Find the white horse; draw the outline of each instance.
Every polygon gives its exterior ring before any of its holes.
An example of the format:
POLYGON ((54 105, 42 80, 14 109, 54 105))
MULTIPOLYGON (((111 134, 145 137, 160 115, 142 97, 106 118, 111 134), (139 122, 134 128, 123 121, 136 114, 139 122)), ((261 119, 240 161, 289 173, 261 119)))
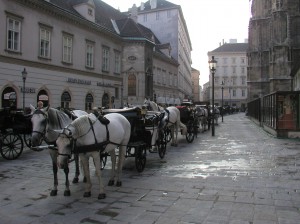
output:
MULTIPOLYGON (((32 117, 31 119, 32 125, 32 135, 31 139, 32 149, 34 149, 38 146, 40 146, 43 140, 49 145, 53 144, 54 146, 59 134, 53 130, 61 129, 72 122, 72 120, 80 116, 88 114, 84 111, 80 110, 72 110, 69 115, 60 110, 53 108, 49 106, 45 108, 41 109, 36 109, 34 106, 30 105, 32 117)), ((57 160, 58 152, 53 148, 49 148, 49 152, 52 160, 54 180, 54 185, 51 191, 50 196, 57 196, 57 187, 58 183, 57 172, 58 171, 57 164, 57 160)), ((69 169, 67 166, 64 170, 65 176, 65 183, 66 187, 64 193, 65 196, 69 196, 70 194, 68 174, 69 174, 69 169)), ((76 167, 75 176, 72 183, 77 183, 80 172, 79 173, 78 155, 74 155, 75 165, 76 167)))
POLYGON ((218 124, 218 119, 220 116, 220 110, 216 107, 214 107, 214 112, 213 114, 213 109, 211 105, 210 110, 210 112, 213 120, 214 118, 215 122, 214 122, 217 126, 218 124))
POLYGON ((196 105, 195 108, 195 116, 199 119, 202 131, 203 132, 205 132, 207 130, 208 120, 208 111, 206 107, 205 109, 205 106, 196 105))
POLYGON ((180 117, 180 113, 179 109, 174 106, 167 107, 166 109, 158 105, 154 102, 146 99, 144 102, 144 104, 154 111, 164 112, 164 116, 161 122, 161 127, 167 127, 171 129, 171 137, 172 141, 171 142, 171 146, 178 146, 177 142, 178 132, 181 128, 182 130, 182 135, 186 135, 187 131, 187 127, 181 122, 180 117))
POLYGON ((110 180, 108 185, 113 185, 116 178, 116 186, 122 186, 121 177, 123 164, 127 147, 131 133, 131 126, 128 120, 123 115, 116 113, 112 113, 104 116, 109 122, 102 124, 94 114, 85 115, 78 118, 59 132, 60 134, 56 142, 58 149, 58 164, 61 169, 68 165, 68 159, 74 151, 78 152, 83 165, 84 173, 87 179, 85 190, 84 197, 90 197, 92 184, 91 183, 89 168, 89 157, 93 157, 95 167, 98 178, 100 190, 99 192, 98 199, 102 199, 106 197, 104 190, 101 174, 101 170, 99 157, 101 152, 110 153, 112 161, 112 167, 110 180), (118 168, 116 173, 116 161, 115 148, 119 146, 118 168), (100 153, 99 150, 100 145, 102 148, 100 153))

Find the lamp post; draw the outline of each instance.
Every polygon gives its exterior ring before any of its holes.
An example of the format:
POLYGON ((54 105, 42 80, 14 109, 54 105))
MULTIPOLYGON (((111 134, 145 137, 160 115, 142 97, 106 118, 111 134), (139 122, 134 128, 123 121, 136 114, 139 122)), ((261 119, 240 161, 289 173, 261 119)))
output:
POLYGON ((214 76, 215 74, 217 61, 213 58, 215 57, 213 55, 212 58, 208 63, 209 63, 209 67, 212 74, 212 120, 211 118, 212 122, 212 136, 215 136, 214 118, 215 113, 214 102, 214 76))
POLYGON ((222 84, 221 90, 222 88, 222 108, 221 112, 222 114, 221 113, 222 117, 222 123, 223 121, 223 111, 224 113, 223 108, 224 110, 223 105, 223 97, 224 85, 224 81, 222 81, 221 86, 222 84))
POLYGON ((23 86, 22 93, 23 91, 23 112, 25 112, 25 84, 27 76, 27 72, 25 67, 24 70, 22 72, 23 86))

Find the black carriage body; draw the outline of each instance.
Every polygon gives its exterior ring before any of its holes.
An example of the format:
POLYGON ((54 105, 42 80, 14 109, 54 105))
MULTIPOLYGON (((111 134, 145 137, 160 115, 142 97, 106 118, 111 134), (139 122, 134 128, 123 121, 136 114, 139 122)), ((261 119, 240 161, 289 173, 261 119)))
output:
POLYGON ((23 110, 19 109, 15 110, 7 109, 6 108, 0 110, 0 130, 2 133, 6 133, 8 131, 12 131, 13 133, 20 134, 31 134, 32 130, 31 115, 24 115, 23 110))
POLYGON ((150 130, 146 129, 148 128, 146 127, 150 125, 145 116, 142 115, 142 112, 140 108, 136 107, 137 108, 121 109, 107 109, 103 110, 103 114, 105 115, 111 113, 118 113, 123 115, 130 122, 131 128, 131 134, 129 142, 128 146, 129 145, 136 145, 137 142, 144 142, 147 146, 151 145, 151 139, 152 135, 150 130))
POLYGON ((11 160, 18 158, 21 154, 23 150, 23 138, 28 148, 31 145, 28 139, 32 131, 31 115, 24 115, 22 110, 15 109, 13 110, 9 108, 0 109, 0 152, 3 158, 11 160))

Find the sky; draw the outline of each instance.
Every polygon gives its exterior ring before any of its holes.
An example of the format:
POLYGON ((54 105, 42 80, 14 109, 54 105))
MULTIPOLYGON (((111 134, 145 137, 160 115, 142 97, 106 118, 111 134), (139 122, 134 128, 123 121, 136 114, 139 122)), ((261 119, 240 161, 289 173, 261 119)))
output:
MULTIPOLYGON (((192 45, 192 50, 191 54, 192 58, 192 67, 200 71, 200 85, 203 86, 209 79, 208 57, 207 53, 219 47, 221 43, 225 42, 229 43, 229 39, 237 39, 237 43, 243 43, 248 37, 248 27, 250 16, 250 7, 249 0, 168 0, 168 1, 181 6, 188 30, 192 45)), ((147 0, 101 0, 122 12, 127 11, 134 3, 138 8, 141 4, 141 2, 147 2, 147 0)))

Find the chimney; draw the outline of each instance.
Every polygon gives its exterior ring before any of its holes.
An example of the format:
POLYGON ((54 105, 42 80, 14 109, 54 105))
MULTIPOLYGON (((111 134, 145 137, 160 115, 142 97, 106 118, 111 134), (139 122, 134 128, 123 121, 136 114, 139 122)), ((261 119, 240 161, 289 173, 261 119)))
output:
POLYGON ((136 5, 137 4, 133 4, 132 8, 128 11, 130 11, 130 17, 133 21, 137 23, 138 15, 138 9, 136 5))
POLYGON ((150 5, 152 10, 153 9, 157 8, 157 0, 150 0, 150 5))
POLYGON ((141 2, 140 10, 143 11, 145 8, 144 2, 141 2))

